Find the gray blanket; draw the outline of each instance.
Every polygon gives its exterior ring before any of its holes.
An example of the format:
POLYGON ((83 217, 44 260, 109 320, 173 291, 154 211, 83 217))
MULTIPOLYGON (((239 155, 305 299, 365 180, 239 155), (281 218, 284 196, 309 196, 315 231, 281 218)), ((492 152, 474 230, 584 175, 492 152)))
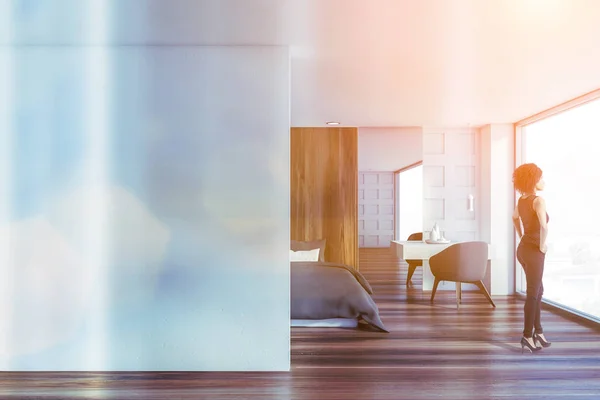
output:
POLYGON ((380 319, 377 306, 369 294, 372 290, 365 278, 360 273, 345 265, 326 262, 291 262, 291 319, 298 319, 357 318, 382 331, 388 332, 380 319))

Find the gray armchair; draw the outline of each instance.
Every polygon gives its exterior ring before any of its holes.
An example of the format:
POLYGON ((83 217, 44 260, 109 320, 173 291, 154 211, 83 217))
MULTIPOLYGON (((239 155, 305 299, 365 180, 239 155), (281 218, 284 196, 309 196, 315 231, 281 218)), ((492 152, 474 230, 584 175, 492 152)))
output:
POLYGON ((429 259, 431 271, 435 278, 431 298, 432 303, 438 286, 441 281, 447 281, 456 282, 456 293, 457 307, 461 302, 461 282, 475 284, 486 297, 492 306, 496 307, 483 283, 487 267, 488 255, 488 243, 477 241, 453 244, 429 259))

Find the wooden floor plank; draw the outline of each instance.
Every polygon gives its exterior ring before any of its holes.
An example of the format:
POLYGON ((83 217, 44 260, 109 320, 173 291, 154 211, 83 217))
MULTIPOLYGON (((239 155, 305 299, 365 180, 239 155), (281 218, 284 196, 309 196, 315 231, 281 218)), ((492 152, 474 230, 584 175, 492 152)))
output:
POLYGON ((435 399, 541 399, 600 398, 600 330, 594 326, 580 324, 544 309, 542 318, 548 338, 553 341, 552 346, 535 354, 521 354, 519 342, 523 319, 523 301, 513 297, 494 296, 497 308, 492 308, 483 296, 475 292, 463 292, 463 305, 456 309, 454 292, 439 292, 433 305, 421 290, 422 275, 419 268, 413 277, 414 287, 405 288, 407 265, 395 259, 388 249, 360 249, 361 271, 375 289, 374 298, 379 307, 383 321, 390 333, 328 328, 292 328, 292 370, 286 373, 185 373, 0 373, 0 398, 81 399, 123 399, 127 398, 156 399, 435 399))

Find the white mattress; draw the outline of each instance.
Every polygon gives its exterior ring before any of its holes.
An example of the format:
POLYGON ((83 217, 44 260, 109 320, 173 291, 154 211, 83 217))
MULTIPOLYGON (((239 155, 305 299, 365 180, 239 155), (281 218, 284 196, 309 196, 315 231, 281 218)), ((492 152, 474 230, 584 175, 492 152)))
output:
POLYGON ((356 328, 358 325, 358 320, 355 318, 334 318, 330 319, 317 320, 305 319, 291 319, 291 327, 325 327, 348 328, 356 328))

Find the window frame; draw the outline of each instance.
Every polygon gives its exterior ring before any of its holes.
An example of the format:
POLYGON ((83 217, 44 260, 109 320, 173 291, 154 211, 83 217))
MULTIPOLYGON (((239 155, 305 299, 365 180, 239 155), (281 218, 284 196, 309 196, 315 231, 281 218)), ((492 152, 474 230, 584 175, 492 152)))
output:
MULTIPOLYGON (((575 108, 600 99, 600 89, 595 90, 528 117, 518 121, 513 125, 514 131, 514 169, 521 165, 524 158, 523 130, 528 125, 570 110, 575 108)), ((600 324, 600 316, 594 316, 553 301, 546 299, 542 299, 543 303, 590 321, 600 324)), ((516 251, 518 244, 518 239, 515 231, 513 236, 515 253, 513 260, 514 262, 515 291, 518 296, 523 296, 526 294, 520 289, 524 282, 523 273, 516 258, 516 251)), ((518 199, 517 190, 513 190, 513 204, 516 206, 518 199)))

